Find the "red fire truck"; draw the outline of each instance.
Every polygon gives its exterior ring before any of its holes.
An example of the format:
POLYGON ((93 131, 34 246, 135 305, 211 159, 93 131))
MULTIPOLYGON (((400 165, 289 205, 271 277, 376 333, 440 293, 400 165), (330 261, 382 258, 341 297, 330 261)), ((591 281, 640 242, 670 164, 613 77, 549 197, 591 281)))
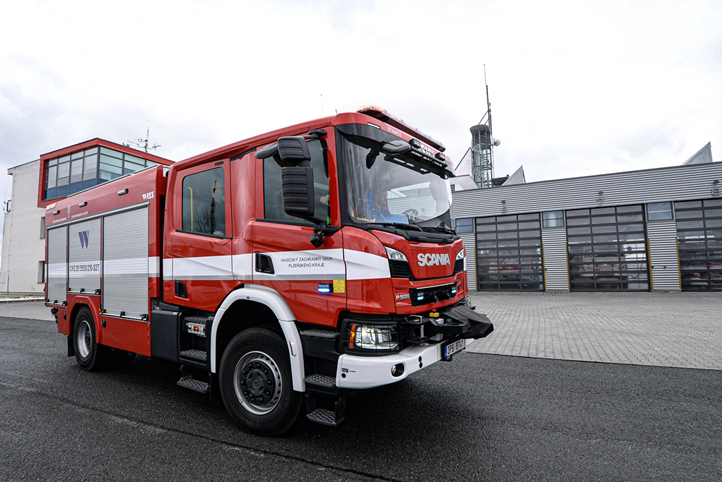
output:
POLYGON ((343 421, 346 397, 354 392, 396 382, 440 360, 450 360, 473 340, 488 335, 494 326, 468 304, 464 244, 453 231, 450 216, 451 193, 448 178, 454 175, 443 145, 377 107, 370 107, 289 127, 225 146, 171 165, 151 167, 69 196, 46 207, 46 303, 57 318, 59 332, 67 336, 68 356, 74 356, 82 369, 90 371, 130 362, 137 354, 178 363, 182 370, 179 385, 205 393, 218 393, 235 421, 246 430, 273 436, 290 428, 304 404, 308 419, 333 426, 343 421))

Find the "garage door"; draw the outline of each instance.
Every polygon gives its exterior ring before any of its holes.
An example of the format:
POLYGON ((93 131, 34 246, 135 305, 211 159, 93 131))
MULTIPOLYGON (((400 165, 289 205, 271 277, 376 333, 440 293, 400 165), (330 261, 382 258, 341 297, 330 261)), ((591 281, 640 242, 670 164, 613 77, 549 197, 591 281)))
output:
POLYGON ((567 238, 569 258, 570 287, 572 291, 606 291, 627 290, 642 291, 649 290, 649 281, 643 205, 608 207, 567 211, 567 238))
POLYGON ((675 212, 677 223, 677 235, 679 242, 680 272, 683 291, 693 291, 722 290, 722 199, 709 200, 680 202, 675 203, 675 212))
POLYGON ((476 218, 478 290, 520 290, 543 291, 541 239, 541 226, 539 213, 476 218))

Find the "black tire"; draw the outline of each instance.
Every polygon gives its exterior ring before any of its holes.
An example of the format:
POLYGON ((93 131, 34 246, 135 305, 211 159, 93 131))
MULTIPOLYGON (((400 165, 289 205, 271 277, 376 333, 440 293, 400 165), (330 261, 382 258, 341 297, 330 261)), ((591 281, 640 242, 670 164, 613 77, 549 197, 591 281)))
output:
POLYGON ((95 322, 90 310, 84 307, 79 310, 75 318, 73 334, 72 335, 76 360, 81 369, 88 371, 95 371, 106 367, 106 352, 105 347, 98 345, 96 335, 95 322))
POLYGON ((233 338, 223 354, 220 366, 220 392, 226 409, 240 427, 251 432, 271 436, 282 434, 292 426, 298 415, 302 404, 303 394, 293 390, 289 357, 285 342, 277 333, 265 328, 250 328, 240 333, 233 338))

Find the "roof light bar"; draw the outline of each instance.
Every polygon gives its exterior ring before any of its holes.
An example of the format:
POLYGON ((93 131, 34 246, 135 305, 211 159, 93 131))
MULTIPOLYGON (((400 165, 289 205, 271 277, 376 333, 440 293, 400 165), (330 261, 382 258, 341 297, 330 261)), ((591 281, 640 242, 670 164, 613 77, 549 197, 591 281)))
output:
POLYGON ((386 110, 378 106, 370 105, 365 105, 356 110, 359 113, 365 114, 378 119, 405 132, 410 135, 419 137, 432 147, 442 152, 446 149, 444 145, 430 136, 407 124, 402 120, 392 115, 386 110))

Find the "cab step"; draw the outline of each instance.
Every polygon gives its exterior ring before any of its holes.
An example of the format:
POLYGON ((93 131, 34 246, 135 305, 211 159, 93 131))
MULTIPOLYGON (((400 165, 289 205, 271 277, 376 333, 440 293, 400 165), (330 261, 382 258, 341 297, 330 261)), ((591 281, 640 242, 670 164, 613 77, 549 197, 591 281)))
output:
POLYGON ((177 383, 178 386, 182 387, 201 393, 205 394, 209 393, 210 389, 210 384, 193 378, 189 375, 181 378, 177 383))
POLYGON ((305 377, 306 391, 314 394, 330 396, 337 396, 339 393, 339 389, 336 385, 336 381, 334 377, 318 374, 312 374, 305 377))

